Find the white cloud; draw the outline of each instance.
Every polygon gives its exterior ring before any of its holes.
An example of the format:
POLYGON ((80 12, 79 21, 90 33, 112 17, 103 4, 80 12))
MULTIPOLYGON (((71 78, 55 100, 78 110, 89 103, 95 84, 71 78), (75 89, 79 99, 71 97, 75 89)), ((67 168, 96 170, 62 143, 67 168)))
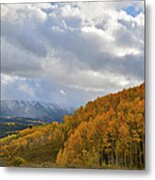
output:
POLYGON ((1 74, 1 81, 2 85, 8 85, 13 82, 14 82, 16 78, 12 77, 8 75, 1 74))
POLYGON ((62 88, 60 91, 61 95, 65 96, 66 94, 64 90, 62 88))
MULTIPOLYGON (((7 84, 11 83, 13 77, 20 77, 28 79, 38 79, 45 78, 55 83, 72 89, 94 92, 100 92, 108 90, 117 90, 121 88, 128 87, 139 83, 144 80, 144 14, 143 9, 138 15, 134 17, 124 11, 123 8, 132 5, 128 2, 120 3, 110 3, 98 2, 86 3, 79 2, 77 3, 58 3, 26 4, 2 5, 1 20, 2 33, 1 42, 2 72, 5 76, 2 83, 7 84)), ((23 84, 18 90, 22 91, 30 96, 35 96, 34 90, 30 84, 23 84)), ((142 9, 143 4, 141 1, 134 4, 136 8, 142 9)), ((65 92, 60 86, 59 93, 65 96, 65 92)))
POLYGON ((18 90, 22 92, 31 97, 36 98, 34 97, 35 95, 33 88, 28 85, 30 84, 24 83, 22 84, 20 84, 18 88, 18 90))

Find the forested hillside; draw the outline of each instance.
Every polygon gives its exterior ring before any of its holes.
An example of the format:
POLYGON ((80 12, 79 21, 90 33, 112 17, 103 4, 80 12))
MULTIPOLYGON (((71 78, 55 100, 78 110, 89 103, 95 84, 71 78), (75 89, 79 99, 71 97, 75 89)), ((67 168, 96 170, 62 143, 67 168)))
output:
POLYGON ((145 114, 144 109, 144 84, 141 84, 140 86, 102 97, 97 98, 95 101, 87 103, 85 107, 81 107, 75 111, 73 115, 69 115, 65 116, 63 123, 54 122, 47 125, 35 126, 21 131, 17 131, 16 134, 0 139, 0 164, 10 166, 24 166, 47 167, 66 167, 89 168, 106 168, 129 169, 143 169, 145 163, 144 159, 145 151, 145 127, 144 118, 145 114))

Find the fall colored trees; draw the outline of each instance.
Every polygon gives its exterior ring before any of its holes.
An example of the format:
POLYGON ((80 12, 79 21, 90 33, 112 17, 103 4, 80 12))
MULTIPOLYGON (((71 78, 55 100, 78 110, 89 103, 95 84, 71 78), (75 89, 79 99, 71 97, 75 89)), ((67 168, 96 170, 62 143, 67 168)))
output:
POLYGON ((36 163, 50 161, 56 166, 61 167, 100 168, 108 168, 143 169, 145 162, 145 127, 144 118, 145 114, 144 109, 144 84, 140 85, 140 86, 102 97, 98 98, 93 102, 88 102, 85 107, 81 107, 75 111, 73 115, 66 115, 63 123, 54 122, 50 124, 30 128, 20 131, 15 135, 0 139, 0 157, 8 156, 8 160, 18 157, 24 158, 24 162, 30 163, 36 159, 36 163))
POLYGON ((82 167, 97 168, 111 167, 126 168, 144 168, 144 155, 145 151, 144 146, 145 142, 144 121, 144 83, 142 85, 136 88, 131 88, 128 90, 124 90, 116 94, 112 94, 105 97, 99 98, 96 101, 88 103, 85 108, 79 108, 69 121, 76 120, 78 125, 75 129, 71 131, 70 136, 64 144, 64 148, 59 151, 57 158, 56 163, 62 166, 77 167, 84 168, 82 167))

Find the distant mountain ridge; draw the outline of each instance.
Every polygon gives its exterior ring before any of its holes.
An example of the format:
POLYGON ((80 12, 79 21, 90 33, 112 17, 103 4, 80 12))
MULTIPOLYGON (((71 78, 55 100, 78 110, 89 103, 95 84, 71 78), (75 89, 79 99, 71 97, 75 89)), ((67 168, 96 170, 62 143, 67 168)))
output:
POLYGON ((1 112, 0 110, 1 117, 9 117, 7 116, 14 117, 20 117, 27 118, 40 119, 52 121, 52 120, 61 121, 66 114, 70 114, 74 111, 73 110, 72 108, 68 109, 65 108, 55 104, 45 102, 35 101, 14 100, 1 100, 1 112))

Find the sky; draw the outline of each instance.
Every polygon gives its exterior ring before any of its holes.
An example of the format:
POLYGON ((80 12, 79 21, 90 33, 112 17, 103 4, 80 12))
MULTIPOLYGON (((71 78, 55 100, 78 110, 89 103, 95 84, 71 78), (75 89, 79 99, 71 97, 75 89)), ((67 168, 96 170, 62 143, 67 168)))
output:
POLYGON ((144 81, 144 1, 135 2, 130 1, 128 2, 85 2, 63 3, 45 3, 23 4, 2 4, 1 7, 1 98, 5 99, 34 100, 55 103, 68 107, 77 107, 84 104, 88 101, 107 94, 119 91, 123 89, 138 85, 144 81))

